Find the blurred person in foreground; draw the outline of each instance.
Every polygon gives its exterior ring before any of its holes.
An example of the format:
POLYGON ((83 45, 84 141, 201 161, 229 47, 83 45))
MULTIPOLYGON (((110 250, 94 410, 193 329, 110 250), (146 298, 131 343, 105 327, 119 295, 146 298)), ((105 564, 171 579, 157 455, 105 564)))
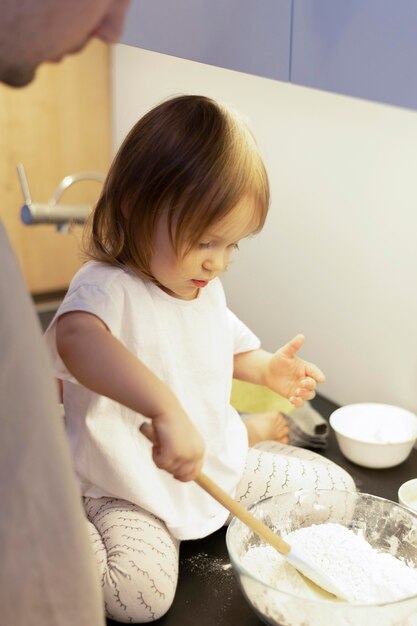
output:
MULTIPOLYGON (((30 296, 25 288, 22 276, 2 223, 0 223, 0 552, 2 561, 0 571, 0 624, 17 626, 99 626, 105 623, 103 602, 98 573, 87 534, 79 490, 73 469, 63 424, 60 418, 57 392, 41 331, 30 296)), ((91 38, 98 38, 108 43, 115 43, 120 37, 130 0, 0 0, 0 82, 12 87, 22 87, 33 81, 38 66, 44 62, 59 62, 65 55, 79 52, 91 38)))

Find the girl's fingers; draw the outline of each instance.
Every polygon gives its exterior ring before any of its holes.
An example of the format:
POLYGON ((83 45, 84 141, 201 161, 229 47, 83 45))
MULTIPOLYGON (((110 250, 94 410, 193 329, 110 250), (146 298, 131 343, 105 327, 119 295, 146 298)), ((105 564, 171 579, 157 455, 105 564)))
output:
POLYGON ((297 388, 294 395, 299 398, 303 400, 309 400, 315 397, 316 393, 315 388, 311 389, 304 388, 298 387, 300 388, 297 388))
POLYGON ((203 463, 202 460, 197 461, 193 460, 184 461, 184 459, 175 457, 168 459, 163 458, 159 448, 153 447, 153 458, 155 463, 159 468, 164 470, 173 475, 178 480, 185 482, 193 480, 201 469, 203 463))
POLYGON ((196 478, 197 475, 201 469, 203 463, 201 462, 188 461, 190 462, 180 462, 178 467, 170 473, 173 473, 174 478, 183 482, 187 482, 196 478))
POLYGON ((290 397, 289 400, 295 407, 300 408, 303 406, 305 401, 313 399, 316 395, 315 390, 311 390, 298 388, 293 396, 290 397))
POLYGON ((316 382, 320 384, 324 383, 326 379, 324 373, 315 365, 307 362, 306 367, 306 372, 307 376, 313 378, 316 382))
POLYGON ((203 456, 196 455, 196 458, 185 460, 174 453, 172 449, 158 445, 157 433, 152 424, 147 421, 140 426, 139 430, 154 444, 152 450, 152 455, 154 462, 157 467, 170 473, 177 479, 184 482, 192 480, 196 477, 203 464, 203 456))
POLYGON ((313 399, 316 395, 316 394, 315 390, 308 390, 301 396, 304 401, 313 399))
POLYGON ((149 422, 143 422, 139 428, 140 432, 145 436, 155 445, 157 445, 157 436, 152 424, 149 422))
POLYGON ((300 387, 304 389, 311 390, 315 389, 317 382, 314 378, 308 377, 303 379, 300 383, 300 387))
POLYGON ((279 349, 282 355, 288 358, 293 358, 298 351, 304 343, 304 337, 302 334, 298 334, 286 344, 279 349))

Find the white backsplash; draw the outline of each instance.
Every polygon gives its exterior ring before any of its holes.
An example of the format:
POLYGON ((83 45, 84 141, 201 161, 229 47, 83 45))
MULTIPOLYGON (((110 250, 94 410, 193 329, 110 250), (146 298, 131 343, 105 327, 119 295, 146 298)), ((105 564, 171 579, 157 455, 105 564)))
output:
POLYGON ((272 190, 272 205, 264 232, 243 244, 223 281, 231 308, 260 336, 265 348, 274 350, 299 331, 307 335, 303 356, 318 363, 327 374, 327 382, 321 389, 323 394, 340 403, 375 401, 396 404, 417 412, 417 113, 259 78, 120 45, 113 52, 114 143, 116 148, 133 123, 147 110, 165 98, 182 93, 203 93, 227 103, 248 116, 269 170, 272 190))

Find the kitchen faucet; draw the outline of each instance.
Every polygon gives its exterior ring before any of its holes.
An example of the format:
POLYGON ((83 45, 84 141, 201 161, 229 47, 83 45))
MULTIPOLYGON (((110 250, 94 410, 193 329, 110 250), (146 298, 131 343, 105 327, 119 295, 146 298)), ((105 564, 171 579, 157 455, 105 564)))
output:
POLYGON ((46 224, 52 224, 56 225, 59 232, 68 232, 72 224, 84 224, 86 221, 91 209, 89 205, 73 204, 63 204, 59 202, 66 189, 78 182, 89 180, 94 180, 100 183, 104 183, 105 177, 103 174, 95 172, 83 172, 69 175, 64 177, 59 184, 49 201, 45 203, 33 203, 25 171, 23 164, 17 164, 17 171, 23 195, 24 201, 20 214, 22 222, 27 225, 46 224))

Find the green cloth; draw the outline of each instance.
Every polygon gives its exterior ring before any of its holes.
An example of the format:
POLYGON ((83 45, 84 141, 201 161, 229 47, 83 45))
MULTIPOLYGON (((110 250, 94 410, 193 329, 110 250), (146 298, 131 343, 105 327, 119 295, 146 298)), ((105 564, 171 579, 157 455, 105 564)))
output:
POLYGON ((276 409, 284 413, 289 414, 294 410, 294 406, 287 400, 283 397, 264 386, 241 381, 233 378, 231 397, 231 403, 234 408, 240 412, 245 413, 257 413, 276 409))

